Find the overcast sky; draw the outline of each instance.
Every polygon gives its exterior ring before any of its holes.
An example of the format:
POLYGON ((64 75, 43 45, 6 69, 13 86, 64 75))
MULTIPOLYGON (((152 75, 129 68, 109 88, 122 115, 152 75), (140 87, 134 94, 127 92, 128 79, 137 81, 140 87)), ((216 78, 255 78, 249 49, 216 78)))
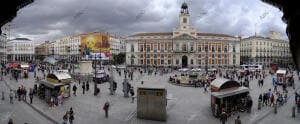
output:
MULTIPOLYGON (((109 32, 109 34, 125 36, 141 32, 171 32, 179 23, 178 19, 181 5, 184 0, 35 0, 35 2, 20 10, 17 16, 11 23, 11 37, 25 37, 37 41, 54 40, 62 37, 68 35, 78 34, 86 32, 102 31, 109 32)), ((285 32, 286 25, 281 21, 282 13, 279 9, 264 3, 259 0, 186 0, 190 13, 190 22, 197 30, 197 32, 212 33, 220 33, 234 35, 241 35, 244 37, 254 35, 256 29, 257 35, 266 36, 270 30, 283 33, 283 38, 287 39, 285 32)))

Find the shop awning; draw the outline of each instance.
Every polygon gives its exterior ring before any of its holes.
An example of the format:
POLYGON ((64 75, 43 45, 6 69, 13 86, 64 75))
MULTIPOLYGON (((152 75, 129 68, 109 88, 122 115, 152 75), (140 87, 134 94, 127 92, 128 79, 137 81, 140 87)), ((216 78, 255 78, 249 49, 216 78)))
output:
POLYGON ((241 85, 236 81, 223 78, 217 78, 211 82, 211 91, 214 92, 222 90, 227 88, 238 87, 241 85))
POLYGON ((54 83, 46 81, 39 81, 39 83, 43 84, 48 87, 53 89, 53 88, 65 85, 66 84, 60 83, 54 83))
POLYGON ((249 92, 249 88, 245 87, 239 87, 238 88, 230 89, 232 88, 228 89, 227 89, 217 92, 212 92, 211 95, 218 98, 222 98, 230 96, 234 96, 235 95, 244 93, 249 92))

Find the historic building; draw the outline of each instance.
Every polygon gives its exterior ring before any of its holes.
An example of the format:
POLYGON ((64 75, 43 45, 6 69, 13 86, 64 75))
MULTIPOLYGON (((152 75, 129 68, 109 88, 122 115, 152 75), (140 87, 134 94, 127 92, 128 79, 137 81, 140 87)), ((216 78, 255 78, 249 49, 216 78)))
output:
POLYGON ((173 32, 155 33, 142 33, 136 34, 129 36, 125 39, 126 43, 126 64, 134 66, 146 66, 183 67, 199 67, 203 68, 210 67, 225 67, 240 66, 240 42, 241 38, 223 34, 201 33, 196 32, 196 29, 190 26, 189 16, 190 16, 187 4, 183 2, 179 16, 179 26, 174 29, 173 32))
POLYGON ((1 65, 3 62, 3 64, 7 63, 7 54, 6 50, 7 36, 4 34, 0 34, 0 59, 1 65))
POLYGON ((34 53, 35 55, 35 46, 33 41, 26 38, 16 38, 7 42, 7 57, 8 61, 19 61, 28 62, 34 60, 35 58, 34 53))
POLYGON ((241 40, 241 63, 246 64, 259 64, 268 67, 272 64, 279 65, 287 65, 292 64, 292 58, 289 45, 289 42, 281 39, 281 34, 278 32, 271 31, 268 37, 254 36, 249 37, 241 40))

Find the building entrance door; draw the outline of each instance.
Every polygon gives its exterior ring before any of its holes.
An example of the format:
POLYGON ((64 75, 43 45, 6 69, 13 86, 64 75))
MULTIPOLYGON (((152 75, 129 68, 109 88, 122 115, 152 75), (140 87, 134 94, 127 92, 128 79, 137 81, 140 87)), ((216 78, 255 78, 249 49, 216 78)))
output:
POLYGON ((188 60, 187 56, 182 56, 182 66, 183 68, 188 67, 188 60))

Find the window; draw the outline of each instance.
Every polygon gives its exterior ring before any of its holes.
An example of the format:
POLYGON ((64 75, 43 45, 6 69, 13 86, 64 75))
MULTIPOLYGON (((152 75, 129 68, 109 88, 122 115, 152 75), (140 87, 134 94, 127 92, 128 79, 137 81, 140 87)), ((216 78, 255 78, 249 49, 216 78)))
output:
POLYGON ((168 43, 168 52, 171 52, 172 48, 172 44, 168 43))
POLYGON ((234 45, 233 48, 233 52, 236 52, 235 47, 234 45))
POLYGON ((171 60, 168 60, 168 64, 171 64, 171 60))
POLYGON ((141 53, 140 58, 143 58, 143 54, 142 55, 141 53))
POLYGON ((131 52, 134 52, 134 46, 135 45, 131 44, 131 52))
POLYGON ((221 53, 221 45, 218 45, 218 52, 221 53))
POLYGON ((164 64, 164 60, 162 58, 161 62, 162 66, 164 64))
POLYGON ((158 55, 154 54, 154 58, 157 58, 157 56, 158 55))
POLYGON ((214 59, 212 59, 212 64, 214 64, 214 59))
POLYGON ((221 64, 221 60, 219 58, 218 63, 219 64, 221 64))
POLYGON ((227 59, 225 59, 224 62, 224 64, 227 64, 227 59))
POLYGON ((220 53, 218 56, 219 60, 221 57, 220 53))
POLYGON ((190 51, 194 51, 194 43, 191 43, 190 46, 190 51))
POLYGON ((147 54, 147 58, 150 58, 150 54, 147 54))
POLYGON ((199 53, 198 58, 201 58, 201 54, 200 55, 199 53))
POLYGON ((182 46, 182 51, 187 51, 187 46, 188 45, 184 44, 182 46))
POLYGON ((163 53, 162 55, 161 53, 161 59, 165 58, 164 57, 163 53))
POLYGON ((176 51, 179 51, 179 44, 177 42, 176 47, 176 51))
POLYGON ((201 45, 198 45, 198 52, 201 52, 201 45))
POLYGON ((191 59, 191 64, 193 64, 193 59, 191 59))
POLYGON ((227 52, 227 46, 225 46, 224 51, 226 54, 227 52))
POLYGON ((150 60, 148 58, 147 60, 147 64, 150 64, 150 60))
POLYGON ((154 65, 157 65, 157 61, 158 60, 154 59, 154 65))
POLYGON ((201 65, 201 59, 198 59, 198 64, 201 65))
POLYGON ((215 56, 216 55, 212 54, 212 58, 215 58, 215 56))
POLYGON ((140 64, 143 64, 143 60, 140 60, 140 64))
POLYGON ((149 52, 150 52, 150 45, 146 45, 146 51, 149 52))
POLYGON ((215 52, 214 46, 212 44, 212 52, 215 52))
POLYGON ((177 58, 176 60, 176 64, 179 64, 179 60, 177 58))
POLYGON ((205 45, 205 52, 208 52, 208 45, 205 45))
POLYGON ((157 52, 158 47, 157 44, 154 44, 154 52, 157 52))
POLYGON ((234 60, 233 58, 233 64, 237 63, 236 62, 235 58, 234 60))
POLYGON ((233 55, 233 58, 236 58, 236 55, 233 55))
POLYGON ((161 52, 164 52, 164 46, 165 45, 161 44, 160 49, 161 52))

